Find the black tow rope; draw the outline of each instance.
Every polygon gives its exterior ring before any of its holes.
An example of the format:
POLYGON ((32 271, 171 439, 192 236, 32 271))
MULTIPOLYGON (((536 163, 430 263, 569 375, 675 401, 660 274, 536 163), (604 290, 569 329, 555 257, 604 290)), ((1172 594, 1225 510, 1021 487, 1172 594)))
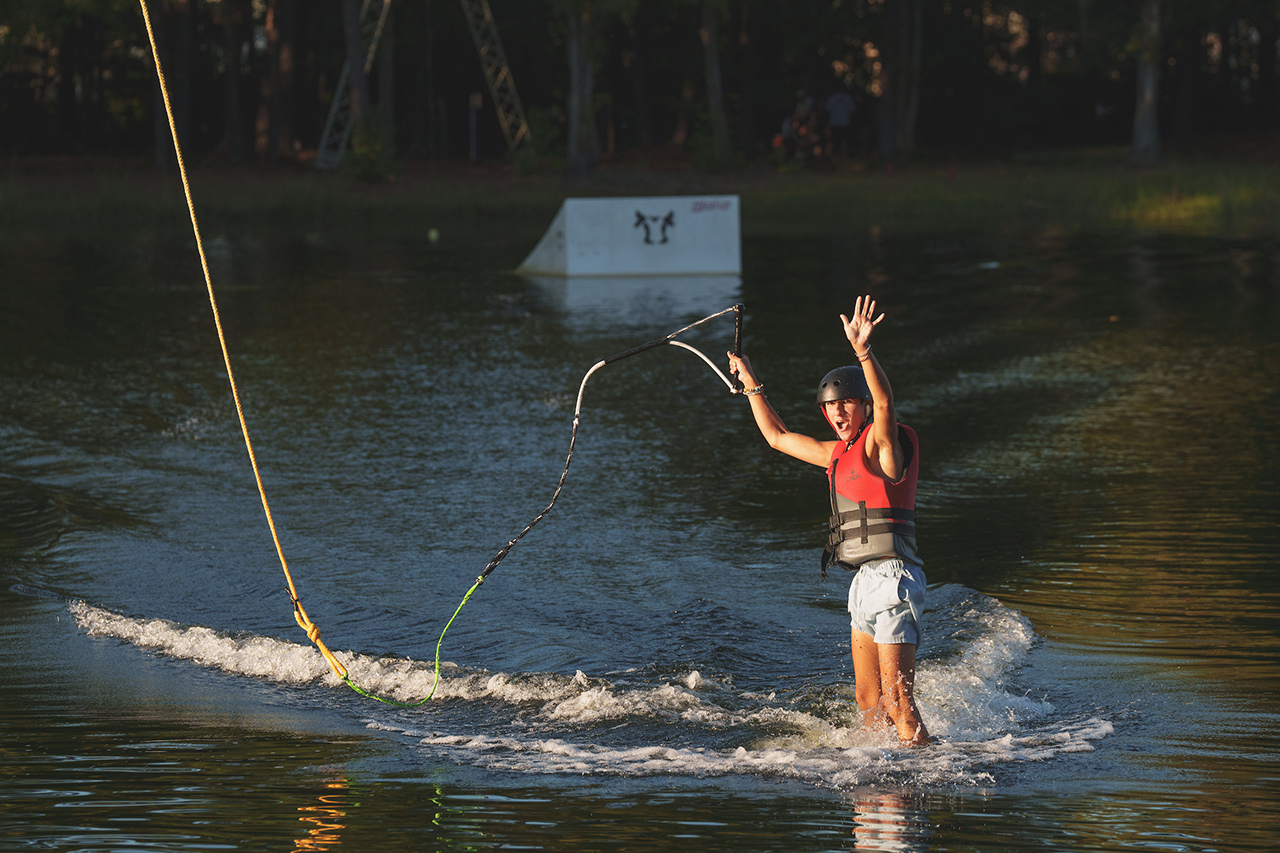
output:
POLYGON ((733 394, 742 393, 743 385, 737 378, 726 376, 704 353, 689 345, 676 339, 679 335, 720 316, 733 312, 735 316, 734 356, 741 354, 743 304, 736 305, 705 317, 666 336, 601 360, 591 367, 584 376, 580 386, 575 407, 569 449, 565 464, 549 504, 518 534, 492 558, 467 592, 442 631, 437 643, 435 658, 435 677, 431 690, 424 699, 411 703, 404 703, 376 695, 358 686, 348 678, 342 679, 355 691, 365 696, 396 707, 407 708, 422 706, 431 700, 440 682, 441 648, 445 634, 470 598, 522 538, 532 530, 552 509, 564 486, 573 456, 586 384, 593 373, 607 365, 664 345, 673 345, 698 355, 719 377, 733 394))
POLYGON ((564 468, 550 502, 544 510, 494 556, 477 579, 477 585, 482 583, 505 558, 518 541, 522 538, 550 512, 562 490, 572 461, 580 419, 580 415, 586 384, 594 372, 608 365, 664 345, 674 345, 697 355, 719 376, 733 394, 742 393, 743 386, 736 376, 728 377, 702 352, 684 342, 675 340, 679 335, 718 317, 733 312, 735 316, 734 356, 741 354, 742 320, 743 304, 737 304, 728 308, 703 318, 664 337, 641 345, 601 360, 591 367, 583 377, 578 394, 573 418, 570 445, 564 468))

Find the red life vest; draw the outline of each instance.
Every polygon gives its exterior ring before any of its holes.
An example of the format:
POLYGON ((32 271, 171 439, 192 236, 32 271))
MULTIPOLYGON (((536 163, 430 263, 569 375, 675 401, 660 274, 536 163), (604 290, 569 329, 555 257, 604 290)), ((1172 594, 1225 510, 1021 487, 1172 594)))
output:
POLYGON ((870 470, 866 463, 866 445, 869 429, 865 429, 848 444, 837 444, 827 470, 830 487, 832 514, 829 525, 829 536, 822 560, 823 577, 827 567, 836 561, 851 571, 871 559, 900 557, 919 564, 916 541, 915 505, 919 463, 918 438, 910 427, 898 424, 898 435, 907 469, 901 480, 891 483, 870 470))

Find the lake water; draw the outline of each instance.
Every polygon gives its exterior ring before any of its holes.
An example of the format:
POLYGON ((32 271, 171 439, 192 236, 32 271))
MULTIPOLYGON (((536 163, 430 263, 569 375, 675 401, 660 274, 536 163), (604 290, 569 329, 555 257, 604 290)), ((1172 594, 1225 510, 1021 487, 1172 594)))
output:
MULTIPOLYGON (((239 432, 190 234, 178 223, 95 238, 17 232, 0 236, 0 752, 0 847, 11 850, 875 850, 1245 851, 1269 848, 1280 827, 1280 247, 1273 240, 1045 232, 1006 237, 872 233, 747 238, 742 281, 596 289, 527 281, 510 273, 546 223, 506 223, 496 236, 429 221, 365 233, 207 233, 214 282, 266 489, 302 603, 361 686, 412 702, 431 691, 439 633, 484 565, 548 503, 565 460, 577 387, 591 364, 742 301, 746 347, 789 427, 825 436, 812 396, 819 376, 849 359, 837 316, 868 290, 889 314, 873 340, 906 421, 921 435, 920 538, 931 594, 917 695, 937 745, 913 752, 857 727, 843 578, 817 575, 827 507, 823 473, 767 449, 741 400, 689 352, 665 346, 605 367, 587 383, 573 464, 558 503, 473 596, 443 639, 440 687, 427 705, 405 710, 363 698, 336 680, 296 624, 239 432)), ((681 337, 722 364, 734 324, 720 317, 681 337)))

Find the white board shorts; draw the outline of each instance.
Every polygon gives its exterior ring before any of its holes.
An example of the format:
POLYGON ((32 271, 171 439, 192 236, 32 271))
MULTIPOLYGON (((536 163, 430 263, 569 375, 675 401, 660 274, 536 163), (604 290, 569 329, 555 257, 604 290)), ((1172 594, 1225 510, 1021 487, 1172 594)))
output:
POLYGON ((848 605, 852 628, 871 635, 877 644, 895 644, 908 643, 919 646, 923 631, 923 612, 926 601, 926 577, 920 565, 897 558, 870 561, 859 568, 850 586, 848 605))

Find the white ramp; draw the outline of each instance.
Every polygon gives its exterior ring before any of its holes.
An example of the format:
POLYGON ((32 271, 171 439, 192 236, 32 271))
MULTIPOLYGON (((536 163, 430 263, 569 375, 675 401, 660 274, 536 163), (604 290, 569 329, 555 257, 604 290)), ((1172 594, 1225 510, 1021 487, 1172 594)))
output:
POLYGON ((545 235, 516 271, 529 276, 568 276, 741 275, 741 245, 738 195, 703 196, 566 199, 545 235))

